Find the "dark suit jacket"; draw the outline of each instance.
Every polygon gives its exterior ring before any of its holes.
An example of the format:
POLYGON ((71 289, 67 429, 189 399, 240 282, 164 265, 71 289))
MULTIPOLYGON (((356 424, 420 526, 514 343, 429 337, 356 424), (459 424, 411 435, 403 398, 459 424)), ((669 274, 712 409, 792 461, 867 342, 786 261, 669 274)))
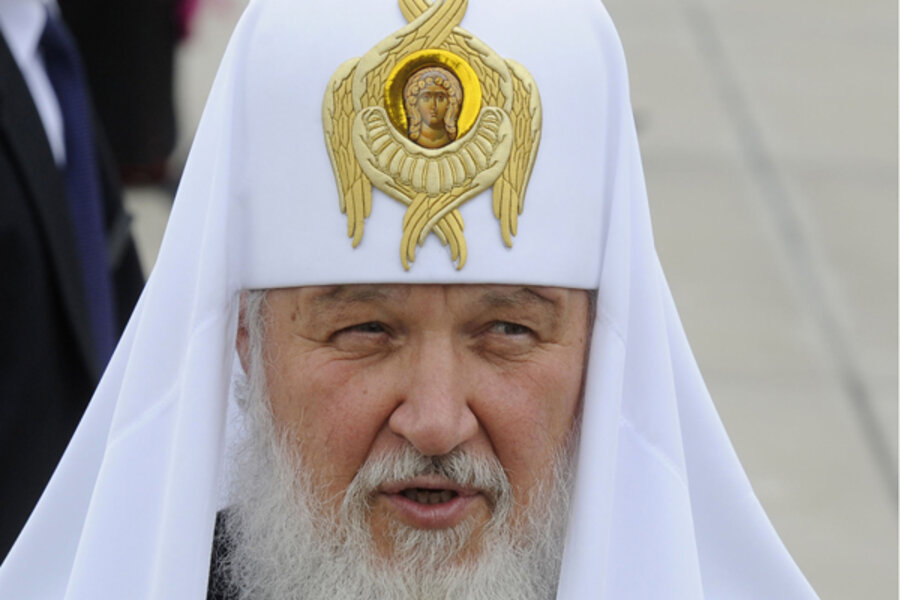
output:
MULTIPOLYGON (((74 237, 68 210, 64 178, 55 164, 37 109, 5 41, 0 35, 0 507, 0 560, 5 556, 40 495, 82 415, 102 371, 94 356, 74 237)), ((106 223, 119 332, 129 316, 144 283, 115 177, 106 158, 102 167, 106 223)))

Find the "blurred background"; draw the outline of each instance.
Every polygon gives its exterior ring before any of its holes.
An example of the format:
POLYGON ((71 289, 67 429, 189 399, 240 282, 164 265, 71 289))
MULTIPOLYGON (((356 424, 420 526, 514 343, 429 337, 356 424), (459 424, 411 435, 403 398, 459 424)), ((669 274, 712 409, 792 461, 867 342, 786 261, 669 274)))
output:
MULTIPOLYGON (((891 0, 744 0, 608 0, 606 4, 618 28, 626 51, 658 249, 687 332, 714 399, 756 491, 783 540, 823 599, 897 599, 897 254, 897 4, 891 0)), ((245 4, 244 0, 211 0, 200 6, 191 33, 175 52, 177 141, 166 181, 127 188, 126 203, 135 217, 135 235, 144 270, 152 267, 172 200, 173 191, 216 69, 232 29, 245 4)))

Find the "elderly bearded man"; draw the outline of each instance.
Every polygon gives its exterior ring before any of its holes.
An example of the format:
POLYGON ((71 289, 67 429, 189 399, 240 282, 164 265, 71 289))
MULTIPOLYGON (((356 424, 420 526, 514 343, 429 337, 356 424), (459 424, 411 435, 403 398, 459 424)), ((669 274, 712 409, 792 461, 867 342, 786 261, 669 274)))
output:
POLYGON ((739 465, 695 365, 655 254, 621 48, 607 15, 595 2, 493 0, 367 0, 254 0, 234 33, 201 122, 155 269, 96 395, 47 490, 0 572, 0 598, 123 599, 315 599, 534 598, 625 600, 811 599, 816 598, 774 532, 739 465), (404 89, 445 83, 444 71, 453 75, 453 135, 431 146, 413 140, 404 89))
POLYGON ((249 293, 237 342, 250 377, 245 401, 251 424, 236 482, 236 501, 219 536, 212 586, 219 598, 551 598, 555 589, 566 519, 571 450, 589 328, 589 293, 579 290, 493 286, 400 285, 315 287, 249 293))

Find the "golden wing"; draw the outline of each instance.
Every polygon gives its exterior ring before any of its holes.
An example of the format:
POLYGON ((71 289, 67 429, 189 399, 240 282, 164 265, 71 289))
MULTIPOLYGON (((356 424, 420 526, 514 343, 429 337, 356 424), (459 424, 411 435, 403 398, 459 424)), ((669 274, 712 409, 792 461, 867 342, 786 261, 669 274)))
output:
MULTIPOLYGON (((357 81, 354 84, 354 96, 359 99, 358 110, 371 106, 381 105, 386 81, 395 64, 405 56, 419 50, 439 46, 460 22, 465 14, 468 0, 460 2, 450 2, 442 0, 434 3, 407 25, 381 42, 360 59, 357 81)), ((401 11, 405 7, 401 3, 401 11)))
POLYGON ((323 105, 323 121, 326 145, 335 175, 337 183, 341 212, 348 216, 348 237, 353 238, 353 247, 357 246, 362 238, 365 218, 370 215, 372 202, 371 184, 364 174, 357 161, 352 148, 351 132, 355 114, 353 108, 351 90, 353 75, 359 59, 355 58, 342 64, 331 78, 327 88, 323 105))
MULTIPOLYGON (((446 15, 441 19, 436 21, 432 29, 435 34, 431 36, 432 46, 442 48, 465 58, 476 74, 482 86, 483 102, 489 106, 498 106, 507 111, 512 100, 512 86, 507 66, 502 59, 485 44, 463 29, 457 27, 467 9, 468 0, 444 0, 444 4, 453 4, 442 8, 446 15)), ((407 20, 412 23, 440 3, 427 0, 399 0, 400 9, 407 20)))
POLYGON ((516 235, 518 215, 523 211, 525 193, 537 153, 540 139, 542 118, 540 99, 536 83, 526 69, 514 61, 506 59, 512 76, 514 89, 514 99, 510 116, 514 130, 514 138, 512 152, 504 170, 493 187, 493 208, 495 216, 500 222, 502 237, 507 247, 512 247, 512 236, 516 235))
POLYGON ((412 22, 427 10, 432 4, 426 0, 399 0, 399 4, 401 11, 408 22, 412 22))
POLYGON ((485 106, 497 106, 509 111, 512 105, 513 97, 513 83, 506 63, 485 44, 463 29, 457 28, 448 37, 444 44, 444 48, 465 58, 475 72, 482 87, 482 99, 485 106))
POLYGON ((370 107, 362 111, 355 120, 353 131, 353 144, 359 163, 369 179, 376 187, 407 205, 403 221, 403 236, 401 242, 401 260, 406 270, 415 258, 415 247, 422 245, 429 232, 435 232, 444 244, 449 242, 453 260, 460 259, 457 269, 466 262, 466 245, 462 236, 463 222, 457 208, 495 182, 505 167, 512 147, 512 125, 506 113, 495 107, 485 107, 470 134, 439 151, 425 150, 403 136, 393 128, 384 109, 380 107, 370 107))

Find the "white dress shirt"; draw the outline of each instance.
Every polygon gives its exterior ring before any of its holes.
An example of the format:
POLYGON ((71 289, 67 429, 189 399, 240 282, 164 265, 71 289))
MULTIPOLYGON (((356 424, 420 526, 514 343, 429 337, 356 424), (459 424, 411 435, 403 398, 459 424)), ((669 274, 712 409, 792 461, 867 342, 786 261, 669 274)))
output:
POLYGON ((39 0, 0 0, 0 31, 5 39, 28 87, 42 122, 55 161, 61 168, 65 163, 65 147, 63 118, 59 103, 51 83, 47 75, 39 48, 39 43, 47 18, 47 10, 57 10, 56 4, 39 0))

